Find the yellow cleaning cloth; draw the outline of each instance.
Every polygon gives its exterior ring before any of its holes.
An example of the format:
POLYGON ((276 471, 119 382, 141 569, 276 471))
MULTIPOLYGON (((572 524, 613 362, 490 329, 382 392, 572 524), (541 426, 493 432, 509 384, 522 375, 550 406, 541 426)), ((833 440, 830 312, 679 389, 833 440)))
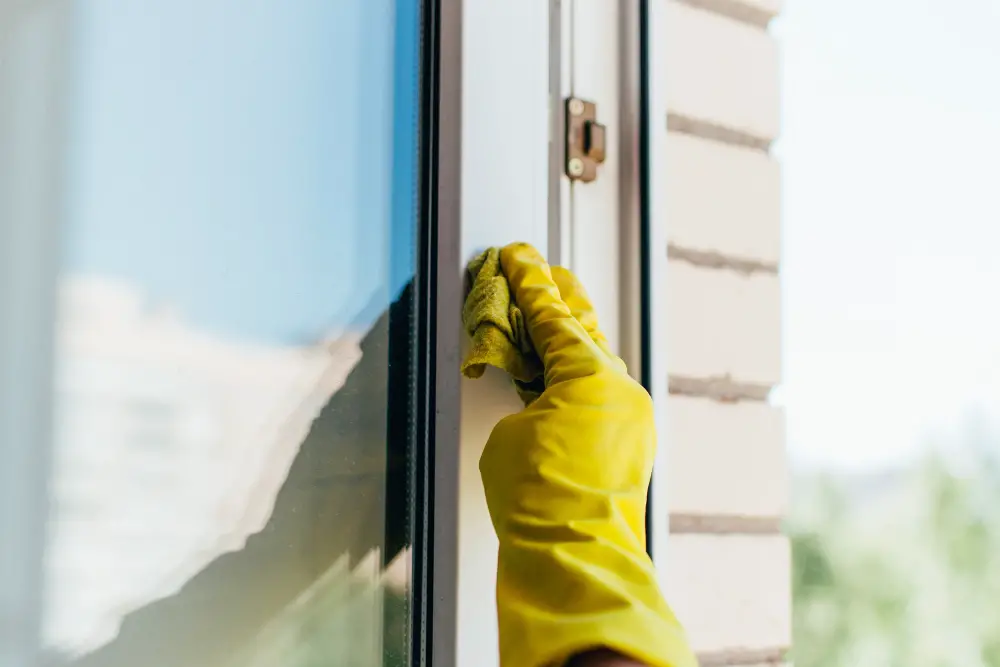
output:
POLYGON ((462 373, 469 378, 480 378, 488 365, 501 369, 510 375, 523 402, 528 405, 538 398, 544 389, 543 367, 527 333, 522 313, 512 298, 508 282, 501 268, 499 248, 491 248, 469 263, 469 290, 463 310, 463 322, 466 330, 472 339, 471 348, 462 366, 462 373))

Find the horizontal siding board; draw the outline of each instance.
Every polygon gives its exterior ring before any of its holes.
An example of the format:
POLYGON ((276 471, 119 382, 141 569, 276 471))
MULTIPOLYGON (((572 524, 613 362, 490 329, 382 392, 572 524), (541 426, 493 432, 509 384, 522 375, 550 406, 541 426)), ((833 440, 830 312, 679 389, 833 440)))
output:
POLYGON ((785 661, 789 651, 787 647, 777 647, 779 648, 727 651, 702 653, 697 655, 699 667, 784 667, 790 664, 785 661))
POLYGON ((778 385, 781 376, 780 285, 777 275, 764 273, 745 275, 722 269, 697 267, 681 261, 671 261, 666 272, 666 288, 668 327, 667 352, 672 375, 696 378, 728 378, 734 381, 768 385, 778 385))
POLYGON ((683 514, 671 513, 669 519, 669 534, 716 534, 769 535, 782 533, 782 519, 778 517, 764 517, 735 514, 727 515, 723 514, 713 515, 700 513, 692 514, 683 514))
POLYGON ((667 167, 665 177, 668 242, 681 248, 705 252, 715 252, 733 258, 777 265, 780 258, 780 169, 778 163, 766 153, 683 134, 669 132, 666 150, 667 167))
POLYGON ((790 549, 786 536, 675 535, 670 537, 669 570, 665 588, 669 602, 684 627, 694 650, 699 653, 789 647, 791 639, 790 549))
POLYGON ((669 483, 668 487, 670 512, 680 514, 702 514, 762 517, 780 517, 785 514, 788 500, 784 411, 763 402, 720 403, 711 399, 671 396, 668 402, 669 483))
POLYGON ((781 12, 783 5, 782 0, 734 0, 734 4, 739 4, 750 8, 755 9, 772 16, 776 16, 781 12))
POLYGON ((717 13, 669 0, 665 14, 666 62, 661 65, 665 71, 669 112, 767 139, 777 138, 779 128, 779 57, 777 43, 768 33, 756 27, 717 13))
POLYGON ((766 28, 771 20, 781 11, 781 0, 679 0, 685 3, 724 15, 742 22, 751 24, 761 28, 766 28))

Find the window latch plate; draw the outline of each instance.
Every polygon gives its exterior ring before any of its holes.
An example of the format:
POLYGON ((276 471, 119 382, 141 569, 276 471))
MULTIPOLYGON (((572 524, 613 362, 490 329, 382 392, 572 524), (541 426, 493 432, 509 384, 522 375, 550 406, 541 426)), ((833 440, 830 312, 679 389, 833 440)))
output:
POLYGON ((594 181, 598 175, 598 166, 605 161, 607 132, 605 126, 597 122, 597 108, 596 103, 572 97, 565 100, 565 126, 566 130, 565 143, 566 150, 565 173, 572 180, 586 183, 594 181))

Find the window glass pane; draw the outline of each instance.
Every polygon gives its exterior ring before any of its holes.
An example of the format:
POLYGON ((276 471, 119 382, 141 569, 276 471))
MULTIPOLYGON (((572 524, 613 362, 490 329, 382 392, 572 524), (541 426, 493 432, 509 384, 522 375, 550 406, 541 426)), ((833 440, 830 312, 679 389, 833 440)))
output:
POLYGON ((73 4, 64 172, 67 221, 62 236, 56 354, 54 445, 46 569, 44 641, 53 663, 97 667, 261 667, 405 665, 410 656, 410 544, 412 451, 413 287, 416 251, 419 6, 418 0, 365 0, 254 2, 231 0, 79 0, 73 4))

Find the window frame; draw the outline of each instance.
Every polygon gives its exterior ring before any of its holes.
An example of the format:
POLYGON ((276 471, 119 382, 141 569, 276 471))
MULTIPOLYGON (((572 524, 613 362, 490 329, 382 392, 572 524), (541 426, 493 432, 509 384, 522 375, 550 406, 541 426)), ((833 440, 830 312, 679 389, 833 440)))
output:
MULTIPOLYGON (((57 179, 51 179, 52 166, 60 164, 70 43, 68 35, 73 13, 71 3, 47 3, 31 0, 4 9, 3 20, 14 19, 7 12, 37 12, 53 24, 32 61, 43 74, 31 82, 33 94, 17 100, 37 110, 27 128, 15 125, 13 100, 0 100, 0 142, 16 149, 0 156, 0 173, 25 169, 32 186, 16 193, 3 190, 14 179, 0 179, 0 267, 0 322, 0 466, 0 533, 13 548, 0 550, 0 624, 11 630, 0 633, 0 661, 30 667, 45 665, 41 633, 43 616, 44 562, 52 454, 53 374, 60 227, 63 203, 57 179)), ((416 450, 411 474, 413 483, 411 665, 449 667, 455 664, 457 577, 457 509, 458 497, 460 306, 463 286, 454 278, 460 273, 462 0, 412 0, 421 3, 420 83, 418 148, 420 196, 417 237, 416 308, 416 450)), ((0 33, 0 48, 8 35, 0 33)))
MULTIPOLYGON (((417 377, 417 433, 413 477, 413 595, 411 664, 430 667, 454 667, 457 659, 459 461, 461 402, 460 372, 462 283, 455 278, 461 274, 463 0, 421 0, 419 173, 420 191, 416 287, 417 377)), ((11 267, 0 278, 0 426, 0 480, 5 508, 19 508, 14 512, 0 510, 0 531, 15 547, 0 554, 0 617, 9 628, 16 618, 18 630, 0 635, 0 655, 30 667, 41 664, 41 602, 51 446, 53 331, 61 202, 51 188, 37 187, 24 218, 8 215, 0 195, 0 266, 11 267)), ((622 198, 623 252, 639 253, 641 270, 622 277, 623 312, 636 313, 637 318, 622 318, 624 355, 653 397, 661 435, 647 518, 650 551, 662 571, 668 525, 665 481, 667 373, 662 345, 655 345, 667 332, 660 304, 667 262, 665 247, 663 195, 649 184, 659 182, 663 169, 663 141, 666 133, 664 87, 651 71, 652 63, 661 62, 663 9, 648 0, 625 4, 622 25, 622 198)), ((47 110, 29 133, 18 134, 20 151, 0 158, 0 172, 27 164, 43 170, 59 162, 61 93, 68 64, 68 39, 64 39, 72 11, 68 3, 43 3, 60 29, 52 31, 44 58, 46 79, 35 83, 47 110)), ((0 100, 0 138, 10 132, 8 108, 0 100)), ((37 9, 42 3, 29 0, 20 11, 37 9)), ((558 198, 551 198, 552 209, 558 215, 558 198)))
MULTIPOLYGON (((622 6, 619 64, 621 71, 620 183, 623 267, 620 288, 623 357, 653 397, 660 438, 647 509, 648 548, 663 577, 668 529, 666 495, 666 432, 668 384, 662 340, 666 332, 662 303, 666 264, 666 242, 663 191, 651 186, 663 178, 666 125, 665 87, 653 77, 652 64, 661 62, 663 9, 649 0, 639 0, 622 6)), ((462 451, 461 414, 462 393, 458 362, 461 349, 460 282, 456 281, 471 245, 462 235, 465 221, 461 220, 462 122, 461 104, 463 0, 438 0, 449 20, 439 28, 440 134, 428 139, 439 151, 437 168, 431 170, 439 179, 435 195, 442 206, 436 213, 436 308, 433 394, 436 430, 430 436, 432 454, 430 543, 433 547, 433 577, 428 586, 434 597, 426 617, 432 625, 433 654, 427 664, 436 667, 453 667, 457 662, 457 607, 463 594, 458 588, 460 569, 457 527, 462 499, 459 483, 459 458, 462 451)), ((551 110, 547 228, 540 240, 557 262, 567 236, 562 208, 563 154, 560 124, 562 62, 560 8, 567 0, 549 0, 549 78, 551 110)), ((509 232, 481 236, 502 238, 509 232)))
POLYGON ((665 342, 669 340, 667 313, 668 255, 668 211, 665 189, 656 185, 664 183, 669 176, 666 166, 667 134, 667 82, 661 69, 666 57, 667 4, 653 0, 637 0, 632 17, 632 50, 637 56, 632 78, 637 89, 633 96, 637 129, 637 171, 633 186, 638 192, 638 236, 640 264, 639 289, 640 320, 637 326, 642 383, 652 397, 657 428, 657 452, 648 494, 647 515, 647 549, 657 569, 661 585, 668 579, 667 557, 669 537, 668 475, 669 469, 669 361, 665 342))
POLYGON ((461 305, 464 287, 457 278, 461 269, 461 175, 462 115, 461 100, 463 0, 423 0, 421 91, 421 199, 417 285, 418 370, 418 450, 415 471, 415 516, 413 555, 413 666, 452 667, 457 663, 458 507, 459 497, 461 305))

